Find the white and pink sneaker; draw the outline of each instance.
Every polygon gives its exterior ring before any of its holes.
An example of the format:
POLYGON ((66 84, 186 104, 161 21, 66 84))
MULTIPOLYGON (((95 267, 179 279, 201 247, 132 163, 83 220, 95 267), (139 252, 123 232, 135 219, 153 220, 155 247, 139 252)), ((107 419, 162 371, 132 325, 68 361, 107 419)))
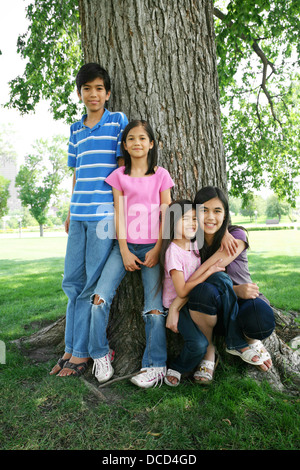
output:
POLYGON ((114 357, 113 356, 111 360, 111 356, 110 351, 109 353, 104 356, 104 357, 96 359, 94 359, 93 370, 92 368, 92 372, 93 374, 95 369, 95 376, 99 383, 102 383, 107 381, 112 377, 114 373, 114 369, 112 368, 111 363, 114 357))
POLYGON ((140 373, 137 375, 131 378, 130 381, 134 384, 142 388, 149 388, 153 386, 157 386, 160 381, 160 387, 166 374, 166 367, 153 367, 151 368, 145 368, 141 369, 140 373))

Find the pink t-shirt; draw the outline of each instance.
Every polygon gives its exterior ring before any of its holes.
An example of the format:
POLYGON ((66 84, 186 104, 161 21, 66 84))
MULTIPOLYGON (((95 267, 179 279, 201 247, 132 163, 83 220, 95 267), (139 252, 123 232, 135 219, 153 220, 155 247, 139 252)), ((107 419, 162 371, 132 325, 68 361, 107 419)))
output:
POLYGON ((187 281, 192 274, 200 267, 201 263, 201 258, 195 254, 195 248, 191 242, 189 251, 183 249, 177 245, 173 241, 168 248, 166 252, 165 259, 165 274, 163 286, 163 304, 165 308, 169 308, 169 307, 177 295, 171 276, 170 271, 174 269, 178 271, 182 271, 184 276, 184 280, 187 281))
POLYGON ((125 167, 123 166, 115 170, 104 180, 110 185, 116 189, 123 192, 124 198, 125 216, 125 220, 127 232, 127 242, 131 243, 140 244, 156 243, 159 236, 159 230, 160 224, 159 220, 160 212, 160 193, 174 186, 174 183, 168 171, 159 166, 154 174, 142 177, 134 177, 124 174, 125 167))

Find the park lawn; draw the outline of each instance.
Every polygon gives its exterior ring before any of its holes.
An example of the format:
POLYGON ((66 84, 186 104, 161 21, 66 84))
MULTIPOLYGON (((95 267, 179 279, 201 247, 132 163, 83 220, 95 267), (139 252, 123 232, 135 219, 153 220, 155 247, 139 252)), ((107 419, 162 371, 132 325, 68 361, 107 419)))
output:
MULTIPOLYGON (((199 450, 299 450, 299 398, 274 391, 266 381, 258 384, 246 376, 244 364, 237 362, 235 366, 224 362, 218 366, 213 385, 209 388, 201 387, 185 380, 178 388, 164 386, 146 390, 140 389, 127 381, 114 384, 107 389, 110 400, 106 403, 96 398, 81 380, 52 377, 47 375, 54 362, 32 363, 9 343, 13 339, 30 334, 46 322, 52 321, 65 314, 66 298, 61 288, 66 238, 38 239, 13 240, 2 239, 0 250, 0 322, 1 340, 7 344, 6 364, 0 365, 1 405, 0 446, 2 450, 53 450, 57 449, 132 450, 179 450, 192 452, 199 450)), ((274 281, 277 291, 282 292, 282 278, 283 274, 295 268, 294 276, 299 276, 299 262, 295 267, 291 262, 295 254, 299 256, 299 233, 290 231, 284 251, 281 246, 282 242, 277 232, 265 238, 266 232, 250 232, 251 251, 249 258, 254 280, 258 279, 264 293, 268 284, 274 281), (278 247, 281 255, 274 273, 274 266, 278 247)), ((298 310, 297 304, 289 304, 282 293, 277 300, 298 310)))
POLYGON ((271 231, 249 231, 248 233, 250 248, 248 253, 249 265, 252 280, 258 284, 260 289, 269 300, 273 306, 285 310, 291 310, 300 312, 300 230, 271 231))

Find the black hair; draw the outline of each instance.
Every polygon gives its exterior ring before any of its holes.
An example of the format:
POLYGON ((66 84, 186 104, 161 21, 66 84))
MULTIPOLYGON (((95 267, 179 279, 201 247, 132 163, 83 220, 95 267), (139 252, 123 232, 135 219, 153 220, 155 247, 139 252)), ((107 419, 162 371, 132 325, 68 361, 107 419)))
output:
POLYGON ((225 214, 224 220, 222 225, 218 231, 214 234, 213 243, 209 246, 205 241, 205 235, 204 238, 204 242, 203 246, 200 250, 201 261, 203 262, 211 256, 220 248, 222 240, 227 229, 230 232, 237 228, 240 228, 246 232, 245 228, 231 224, 229 206, 228 198, 225 194, 220 188, 212 186, 207 186, 198 191, 195 197, 194 202, 196 206, 201 205, 210 200, 216 198, 220 200, 223 206, 225 214))
MULTIPOLYGON (((195 205, 191 200, 183 199, 172 202, 167 208, 165 213, 163 234, 162 235, 162 243, 160 253, 160 286, 162 282, 164 277, 164 269, 166 252, 175 237, 175 232, 176 226, 178 222, 184 215, 184 214, 193 209, 197 209, 195 205)), ((196 256, 200 256, 198 251, 194 251, 196 256)), ((191 240, 194 241, 195 239, 191 240)))
POLYGON ((76 79, 76 83, 77 89, 80 94, 81 90, 81 87, 85 84, 97 78, 102 78, 106 92, 109 92, 111 89, 111 83, 109 75, 107 71, 97 63, 87 63, 81 67, 77 74, 76 79))
POLYGON ((157 164, 158 156, 157 145, 155 140, 154 133, 152 128, 148 122, 144 120, 133 120, 126 126, 123 132, 121 142, 121 147, 122 153, 124 157, 125 163, 125 169, 124 173, 130 175, 131 171, 131 158, 124 146, 125 143, 126 145, 126 141, 129 131, 134 128, 139 126, 143 127, 147 134, 149 138, 150 142, 153 142, 153 147, 149 150, 147 159, 148 163, 148 168, 146 174, 147 175, 155 173, 155 168, 157 164))

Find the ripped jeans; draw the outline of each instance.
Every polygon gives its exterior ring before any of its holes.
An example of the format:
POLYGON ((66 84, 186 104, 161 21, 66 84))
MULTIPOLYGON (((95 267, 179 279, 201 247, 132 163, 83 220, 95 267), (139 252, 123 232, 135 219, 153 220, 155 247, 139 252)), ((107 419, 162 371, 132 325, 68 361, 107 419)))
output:
MULTIPOLYGON (((164 309, 162 303, 162 293, 158 286, 160 275, 159 263, 152 268, 141 266, 141 272, 144 291, 144 306, 142 314, 145 323, 146 345, 142 360, 142 367, 165 367, 167 356, 166 340, 165 317, 164 309), (161 314, 149 314, 153 310, 158 310, 161 314)), ((106 331, 108 323, 110 308, 117 289, 126 273, 119 247, 119 243, 115 240, 113 248, 105 265, 97 284, 94 294, 104 301, 98 305, 92 304, 89 343, 89 355, 94 359, 100 358, 106 355, 109 351, 109 346, 106 331)), ((146 253, 156 245, 152 244, 134 244, 128 243, 129 250, 137 256, 142 261, 144 261, 146 253)))

